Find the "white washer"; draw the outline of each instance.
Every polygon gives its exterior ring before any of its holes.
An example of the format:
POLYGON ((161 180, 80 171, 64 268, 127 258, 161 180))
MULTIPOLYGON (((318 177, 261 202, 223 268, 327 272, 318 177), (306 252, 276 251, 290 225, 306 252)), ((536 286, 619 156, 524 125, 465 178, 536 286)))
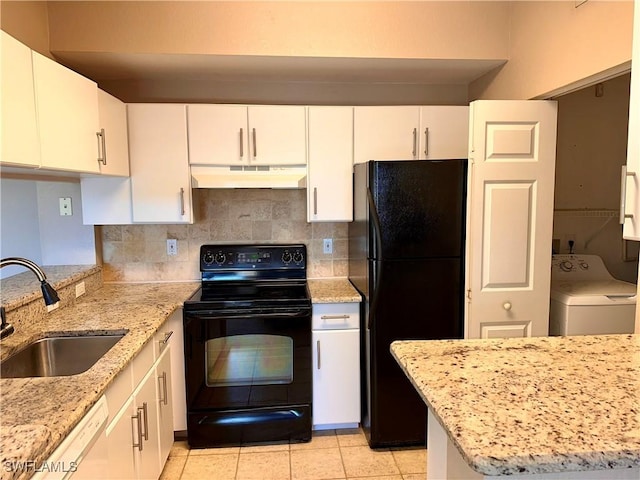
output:
POLYGON ((600 257, 596 255, 553 255, 552 261, 551 284, 550 320, 549 335, 621 334, 634 332, 634 325, 637 288, 635 284, 615 279, 609 272, 600 257))

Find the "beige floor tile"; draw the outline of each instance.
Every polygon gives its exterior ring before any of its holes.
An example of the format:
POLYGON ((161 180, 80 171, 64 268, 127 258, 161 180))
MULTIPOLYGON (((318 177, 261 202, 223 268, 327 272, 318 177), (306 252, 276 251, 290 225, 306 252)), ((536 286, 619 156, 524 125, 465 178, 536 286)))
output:
POLYGON ((291 452, 291 471, 293 480, 313 480, 336 479, 345 479, 345 473, 339 448, 323 448, 306 450, 295 450, 291 452))
POLYGON ((345 429, 337 430, 336 434, 338 442, 341 447, 346 446, 363 446, 368 445, 364 432, 358 428, 352 429, 345 429))
POLYGON ((269 452, 244 453, 240 455, 236 480, 288 480, 291 478, 290 473, 290 453, 287 451, 273 451, 269 452))
POLYGON ((189 456, 212 455, 217 455, 240 454, 240 447, 235 447, 225 447, 205 448, 189 449, 189 456))
POLYGON ((180 480, 200 480, 208 478, 219 480, 234 480, 236 476, 239 454, 218 454, 214 455, 189 455, 188 457, 180 480))
POLYGON ((169 457, 166 462, 164 468, 160 477, 160 480, 176 480, 180 479, 185 465, 187 460, 187 455, 181 455, 179 456, 169 457))
POLYGON ((290 451, 290 446, 288 442, 283 442, 279 443, 267 444, 245 445, 240 447, 240 453, 243 454, 248 453, 265 452, 286 451, 290 451))
POLYGON ((427 454, 426 449, 423 448, 419 449, 410 449, 392 450, 392 454, 402 474, 415 474, 419 473, 426 474, 427 454))
POLYGON ((187 456, 190 450, 187 441, 175 441, 173 444, 169 454, 170 457, 179 456, 187 456))
POLYGON ((348 478, 378 475, 379 476, 401 474, 390 451, 386 450, 373 450, 366 446, 354 446, 352 447, 341 447, 341 451, 346 473, 348 478))
MULTIPOLYGON (((400 475, 392 475, 388 476, 378 476, 356 477, 349 477, 348 480, 403 480, 404 477, 400 475)), ((421 480, 425 480, 424 478, 421 480)))
POLYGON ((290 445, 291 451, 324 448, 338 448, 338 441, 334 430, 321 431, 313 432, 311 442, 293 443, 290 445))
POLYGON ((402 480, 426 480, 426 473, 422 473, 418 474, 407 474, 402 476, 402 480))

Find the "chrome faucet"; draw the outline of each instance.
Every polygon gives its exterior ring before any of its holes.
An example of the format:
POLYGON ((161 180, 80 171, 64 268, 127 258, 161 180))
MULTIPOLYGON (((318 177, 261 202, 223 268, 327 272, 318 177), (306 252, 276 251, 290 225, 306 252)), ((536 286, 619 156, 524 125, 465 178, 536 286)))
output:
MULTIPOLYGON (((0 260, 0 268, 11 265, 22 266, 32 271, 37 277, 41 284, 42 295, 46 305, 52 305, 60 301, 56 291, 46 280, 46 276, 42 269, 35 263, 27 259, 19 257, 9 257, 0 260)), ((0 307, 1 324, 0 327, 0 339, 6 337, 14 332, 14 327, 6 322, 5 310, 4 307, 0 307)))

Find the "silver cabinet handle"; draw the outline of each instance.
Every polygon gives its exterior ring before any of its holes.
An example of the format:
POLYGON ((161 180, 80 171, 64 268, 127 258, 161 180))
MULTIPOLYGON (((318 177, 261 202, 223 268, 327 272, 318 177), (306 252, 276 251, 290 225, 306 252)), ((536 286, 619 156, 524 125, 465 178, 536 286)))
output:
POLYGON ((317 207, 317 187, 314 187, 313 194, 314 210, 313 208, 314 214, 315 215, 317 215, 318 212, 317 207))
POLYGON ((343 315, 322 315, 321 318, 322 320, 339 319, 346 319, 350 318, 350 315, 345 314, 343 315))
POLYGON ((168 405, 168 397, 167 376, 166 371, 163 371, 162 376, 161 374, 158 378, 159 382, 162 381, 161 389, 162 393, 162 397, 158 400, 161 404, 168 405))
POLYGON ((149 437, 148 436, 149 432, 148 423, 148 411, 147 402, 143 402, 143 406, 142 407, 138 407, 139 411, 141 408, 144 418, 144 434, 142 435, 144 439, 148 441, 149 437))
POLYGON ((166 332, 163 339, 159 341, 160 345, 164 347, 165 346, 166 346, 170 338, 173 334, 175 332, 171 331, 167 333, 166 332))
POLYGON ((413 143, 412 156, 415 157, 416 157, 417 151, 417 128, 414 128, 413 131, 413 143))
POLYGON ((138 448, 139 452, 143 450, 142 433, 142 410, 139 406, 137 410, 138 410, 137 415, 130 417, 133 419, 131 420, 136 420, 137 425, 138 437, 138 442, 133 441, 133 448, 138 448))
POLYGON ((184 188, 180 188, 180 201, 181 215, 184 216, 185 214, 185 192, 184 188))
POLYGON ((254 153, 254 158, 257 157, 257 140, 256 129, 254 128, 253 127, 252 132, 253 147, 254 153))
POLYGON ((105 166, 107 163, 106 154, 106 150, 105 131, 103 127, 100 132, 96 132, 97 139, 98 143, 98 156, 97 161, 105 166))
POLYGON ((240 136, 239 134, 240 140, 240 158, 242 159, 244 156, 244 151, 243 144, 244 146, 243 135, 243 128, 240 128, 240 136))
POLYGON ((626 214, 626 191, 627 177, 630 176, 635 177, 636 173, 634 172, 629 172, 627 169, 627 165, 623 165, 621 168, 621 187, 620 210, 620 217, 619 222, 622 226, 624 223, 626 218, 633 218, 633 214, 626 214))
POLYGON ((320 340, 317 340, 317 369, 319 370, 321 367, 321 361, 320 344, 320 340))
POLYGON ((425 128, 425 148, 424 152, 426 157, 428 157, 429 153, 429 127, 425 128))

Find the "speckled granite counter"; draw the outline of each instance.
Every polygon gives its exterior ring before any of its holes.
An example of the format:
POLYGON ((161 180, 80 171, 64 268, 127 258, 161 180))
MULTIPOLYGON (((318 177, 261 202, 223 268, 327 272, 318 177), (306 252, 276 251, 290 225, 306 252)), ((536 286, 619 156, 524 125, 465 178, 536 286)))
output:
POLYGON ((312 299, 312 303, 345 303, 360 302, 362 298, 347 278, 325 278, 323 279, 309 279, 307 282, 312 299))
POLYGON ((199 285, 193 283, 107 284, 92 293, 77 299, 74 304, 56 311, 31 323, 23 322, 13 335, 2 340, 0 358, 4 359, 29 342, 50 334, 81 334, 87 331, 129 331, 124 337, 91 368, 82 374, 65 377, 19 379, 0 379, 0 416, 2 423, 0 430, 0 479, 28 478, 34 471, 9 472, 4 462, 15 460, 39 462, 47 458, 101 395, 108 385, 142 348, 168 317, 199 285))
MULTIPOLYGON (((393 354, 457 449, 474 471, 487 475, 542 474, 546 472, 568 472, 610 469, 632 469, 630 478, 640 478, 640 335, 612 335, 606 336, 548 337, 497 340, 407 341, 394 342, 391 347, 393 354)), ((607 475, 592 478, 611 478, 607 475)))

